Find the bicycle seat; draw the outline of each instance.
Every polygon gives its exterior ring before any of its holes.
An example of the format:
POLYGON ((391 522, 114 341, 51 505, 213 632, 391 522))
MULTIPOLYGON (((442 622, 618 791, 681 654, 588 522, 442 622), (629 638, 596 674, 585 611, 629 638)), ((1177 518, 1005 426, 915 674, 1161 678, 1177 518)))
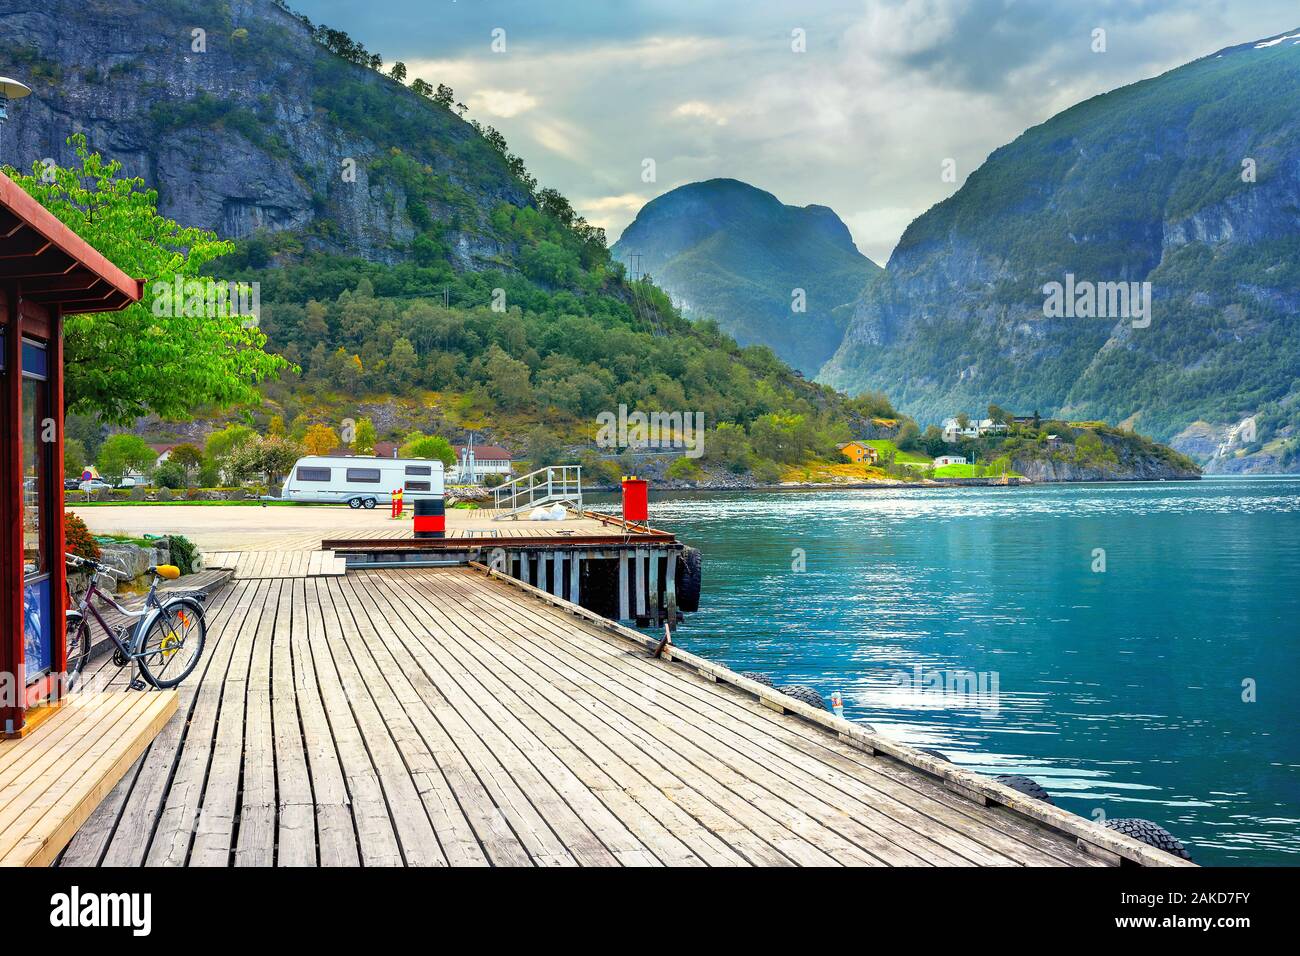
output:
POLYGON ((151 573, 168 580, 174 580, 180 576, 180 571, 178 567, 169 564, 165 565, 152 566, 148 568, 147 573, 151 573))

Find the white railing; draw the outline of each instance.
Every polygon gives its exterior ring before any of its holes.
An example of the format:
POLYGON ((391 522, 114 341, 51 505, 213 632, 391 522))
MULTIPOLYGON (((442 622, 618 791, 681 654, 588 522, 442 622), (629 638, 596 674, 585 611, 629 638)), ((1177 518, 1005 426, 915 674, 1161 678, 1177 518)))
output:
POLYGON ((543 505, 561 503, 579 512, 583 511, 581 477, 581 465, 562 465, 541 468, 494 488, 494 506, 498 512, 493 519, 516 518, 521 513, 543 505))

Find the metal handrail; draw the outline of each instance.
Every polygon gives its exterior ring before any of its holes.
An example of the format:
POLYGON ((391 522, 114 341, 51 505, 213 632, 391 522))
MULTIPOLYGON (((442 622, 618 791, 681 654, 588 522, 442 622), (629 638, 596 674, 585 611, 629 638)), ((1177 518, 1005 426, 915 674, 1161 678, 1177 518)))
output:
POLYGON ((580 465, 561 465, 540 468, 505 483, 494 489, 494 507, 498 512, 493 519, 517 518, 521 512, 546 504, 562 502, 580 513, 583 509, 580 465))

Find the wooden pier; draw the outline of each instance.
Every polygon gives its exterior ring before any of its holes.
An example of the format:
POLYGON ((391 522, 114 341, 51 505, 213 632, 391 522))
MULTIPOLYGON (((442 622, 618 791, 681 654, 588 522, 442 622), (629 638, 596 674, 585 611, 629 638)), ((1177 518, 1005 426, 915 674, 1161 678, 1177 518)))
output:
MULTIPOLYGON (((179 711, 79 831, 59 859, 63 865, 431 865, 811 865, 1024 866, 1179 865, 1177 859, 987 780, 882 739, 672 647, 659 659, 648 654, 651 641, 556 596, 484 568, 395 568, 322 575, 297 560, 280 577, 239 576, 211 597, 209 645, 196 673, 179 689, 179 711)), ((96 692, 120 690, 127 675, 102 659, 91 664, 96 692)))
POLYGON ((323 539, 321 547, 351 568, 410 567, 419 565, 483 563, 513 579, 529 584, 614 620, 657 628, 663 622, 675 629, 682 613, 697 610, 699 598, 699 553, 685 547, 673 534, 645 525, 629 523, 619 517, 588 511, 570 514, 564 521, 499 520, 501 513, 491 508, 453 514, 444 538, 416 538, 409 525, 363 536, 340 536, 323 539))

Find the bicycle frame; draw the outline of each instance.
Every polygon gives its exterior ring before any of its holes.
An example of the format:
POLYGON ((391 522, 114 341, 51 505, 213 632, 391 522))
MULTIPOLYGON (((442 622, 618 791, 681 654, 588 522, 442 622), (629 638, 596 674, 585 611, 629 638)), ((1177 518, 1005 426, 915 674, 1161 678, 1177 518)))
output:
MULTIPOLYGON (((131 635, 130 646, 136 643, 135 638, 141 633, 141 627, 151 620, 153 612, 161 608, 161 603, 157 598, 155 585, 151 585, 143 607, 135 612, 122 606, 112 597, 98 588, 97 583, 98 573, 91 573, 89 586, 74 611, 86 619, 87 611, 98 623, 103 632, 107 635, 123 656, 129 661, 144 657, 144 653, 136 654, 118 637, 118 633, 110 627, 91 599, 96 597, 110 605, 119 613, 128 618, 135 619, 135 624, 130 630, 131 635)), ((87 619, 87 627, 91 626, 87 619)))

